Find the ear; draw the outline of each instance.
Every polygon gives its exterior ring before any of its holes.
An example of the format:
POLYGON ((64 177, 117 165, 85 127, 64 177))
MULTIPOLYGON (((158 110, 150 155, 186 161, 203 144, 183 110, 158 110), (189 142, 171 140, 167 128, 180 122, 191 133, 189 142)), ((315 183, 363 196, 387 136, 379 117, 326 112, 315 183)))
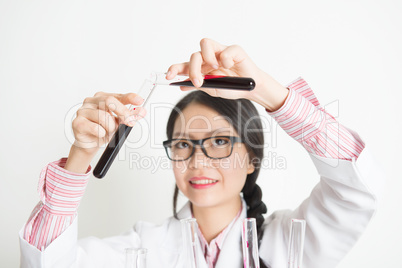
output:
POLYGON ((248 165, 247 174, 250 174, 254 172, 255 171, 255 167, 251 160, 248 162, 248 165))

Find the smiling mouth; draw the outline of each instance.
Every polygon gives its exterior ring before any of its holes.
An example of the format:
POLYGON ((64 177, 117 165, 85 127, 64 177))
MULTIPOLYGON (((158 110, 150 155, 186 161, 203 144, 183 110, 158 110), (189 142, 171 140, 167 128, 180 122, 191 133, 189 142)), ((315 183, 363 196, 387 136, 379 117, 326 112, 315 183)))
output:
POLYGON ((198 180, 194 181, 190 181, 190 184, 204 185, 209 184, 215 183, 219 181, 217 180, 198 180))

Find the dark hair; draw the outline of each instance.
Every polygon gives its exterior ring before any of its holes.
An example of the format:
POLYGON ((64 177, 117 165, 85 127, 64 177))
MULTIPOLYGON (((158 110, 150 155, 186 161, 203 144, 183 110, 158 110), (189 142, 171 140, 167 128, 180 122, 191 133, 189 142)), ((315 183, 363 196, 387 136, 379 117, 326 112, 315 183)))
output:
MULTIPOLYGON (((195 90, 183 97, 176 105, 173 109, 168 120, 166 133, 168 139, 172 139, 174 127, 176 120, 182 111, 188 106, 194 103, 202 104, 214 110, 225 118, 233 127, 237 132, 245 144, 251 160, 255 168, 253 173, 247 175, 245 184, 241 192, 242 192, 247 205, 247 217, 256 219, 259 245, 263 235, 262 226, 264 219, 263 214, 267 212, 267 207, 262 201, 262 192, 260 187, 255 183, 259 173, 263 156, 264 144, 264 138, 262 130, 262 124, 258 112, 252 102, 246 99, 236 99, 236 100, 214 97, 200 90, 195 90), (245 131, 249 129, 254 131, 245 131)), ((179 190, 176 184, 175 188, 173 202, 173 210, 174 216, 177 220, 177 199, 179 190)), ((260 268, 266 267, 260 259, 260 268)))

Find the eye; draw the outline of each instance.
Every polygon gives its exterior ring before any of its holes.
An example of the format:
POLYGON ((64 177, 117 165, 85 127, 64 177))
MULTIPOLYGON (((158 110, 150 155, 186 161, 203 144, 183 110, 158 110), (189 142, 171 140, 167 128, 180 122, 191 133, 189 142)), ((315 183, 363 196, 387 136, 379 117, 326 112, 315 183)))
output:
POLYGON ((174 148, 179 149, 185 149, 190 147, 189 143, 186 141, 178 141, 174 144, 174 148))
POLYGON ((225 145, 229 143, 229 140, 225 138, 216 138, 214 139, 213 140, 213 145, 216 146, 221 146, 225 145))

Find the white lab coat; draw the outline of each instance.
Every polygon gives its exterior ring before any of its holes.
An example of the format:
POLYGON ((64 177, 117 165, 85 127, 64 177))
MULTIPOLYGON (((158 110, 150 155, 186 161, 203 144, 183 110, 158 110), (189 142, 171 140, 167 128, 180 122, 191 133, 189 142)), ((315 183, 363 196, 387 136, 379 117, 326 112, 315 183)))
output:
MULTIPOLYGON (((294 211, 287 210, 275 212, 264 221, 264 235, 259 250, 261 257, 267 265, 273 268, 287 268, 287 252, 290 222, 291 217, 305 219, 307 223, 304 250, 304 268, 334 268, 353 246, 362 233, 372 217, 376 209, 379 196, 385 179, 382 171, 366 147, 356 161, 351 161, 331 159, 310 155, 321 178, 309 197, 294 211)), ((104 239, 92 237, 77 241, 77 220, 42 252, 32 246, 23 239, 21 230, 20 235, 21 257, 21 267, 124 267, 124 249, 130 247, 142 247, 148 249, 147 260, 147 268, 156 268, 183 267, 183 254, 180 222, 172 217, 160 225, 143 222, 138 222, 133 229, 122 235, 104 239)), ((246 206, 243 204, 243 211, 226 237, 216 265, 217 268, 231 268, 242 267, 241 231, 242 219, 246 218, 246 206)), ((191 217, 190 207, 188 203, 178 213, 180 219, 191 217)), ((198 254, 201 261, 201 268, 207 268, 204 258, 200 250, 198 254)))

